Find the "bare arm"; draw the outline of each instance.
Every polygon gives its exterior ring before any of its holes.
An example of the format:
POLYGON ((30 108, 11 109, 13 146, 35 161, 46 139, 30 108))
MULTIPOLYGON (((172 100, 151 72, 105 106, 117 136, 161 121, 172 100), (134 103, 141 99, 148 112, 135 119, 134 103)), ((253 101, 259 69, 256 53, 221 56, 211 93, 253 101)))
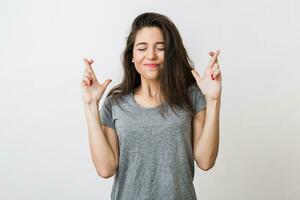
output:
POLYGON ((83 78, 81 82, 82 95, 84 106, 84 110, 87 122, 88 129, 88 133, 91 156, 98 175, 104 178, 108 178, 114 175, 115 171, 117 170, 119 153, 118 150, 118 140, 116 132, 111 128, 102 125, 98 108, 98 104, 108 85, 112 80, 107 78, 101 85, 98 81, 92 67, 93 60, 83 59, 85 66, 84 74, 83 78))
POLYGON ((219 121, 220 105, 220 101, 207 101, 207 109, 202 112, 197 113, 193 121, 194 149, 194 157, 198 167, 206 171, 212 168, 216 161, 218 153, 219 145, 219 121))
POLYGON ((191 71, 199 87, 204 95, 206 99, 207 105, 205 112, 201 112, 197 113, 193 121, 193 126, 194 142, 193 140, 194 148, 194 156, 198 166, 204 170, 208 170, 214 166, 218 154, 219 144, 219 121, 221 100, 222 78, 221 73, 218 62, 218 56, 221 50, 218 50, 214 52, 209 52, 209 55, 212 57, 208 66, 202 76, 195 70, 191 71))
POLYGON ((118 146, 117 137, 115 133, 107 133, 110 132, 114 132, 114 130, 110 128, 106 128, 106 133, 101 125, 101 121, 98 109, 98 103, 97 102, 89 104, 84 104, 84 108, 87 122, 89 139, 90 150, 94 166, 95 166, 98 175, 104 178, 108 178, 114 175, 115 171, 117 170, 118 162, 118 146))

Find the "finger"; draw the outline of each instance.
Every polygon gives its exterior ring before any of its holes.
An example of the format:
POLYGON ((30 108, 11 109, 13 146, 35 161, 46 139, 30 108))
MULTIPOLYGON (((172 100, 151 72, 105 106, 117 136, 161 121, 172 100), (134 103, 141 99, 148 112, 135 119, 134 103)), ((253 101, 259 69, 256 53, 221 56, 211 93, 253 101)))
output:
POLYGON ((83 77, 83 79, 88 78, 90 80, 92 80, 91 75, 87 73, 85 73, 83 77))
POLYGON ((216 70, 221 70, 219 68, 219 64, 217 63, 216 62, 210 70, 210 71, 211 76, 215 77, 213 76, 216 70))
POLYGON ((87 76, 91 79, 95 81, 97 81, 96 77, 94 73, 90 71, 85 71, 85 76, 87 76))
MULTIPOLYGON (((214 54, 213 52, 209 52, 209 54, 212 58, 214 54)), ((218 62, 218 58, 217 58, 215 63, 217 63, 218 62)))
POLYGON ((106 79, 102 84, 104 87, 105 89, 107 87, 112 80, 110 79, 106 79))
POLYGON ((211 71, 216 71, 214 70, 219 69, 219 64, 216 62, 211 69, 211 71))
POLYGON ((87 83, 86 82, 82 80, 80 83, 80 85, 86 87, 87 85, 87 83))
POLYGON ((86 81, 89 86, 91 84, 91 80, 87 77, 84 78, 85 83, 86 81))
POLYGON ((91 79, 93 79, 93 74, 90 72, 85 72, 84 76, 86 76, 90 78, 91 79))
POLYGON ((82 84, 85 86, 88 86, 88 82, 86 80, 82 80, 82 84))
POLYGON ((93 62, 93 61, 91 58, 89 62, 86 58, 83 59, 85 66, 85 72, 91 75, 92 79, 96 81, 97 79, 93 69, 92 69, 91 65, 93 62))
POLYGON ((95 81, 92 77, 91 74, 86 73, 83 77, 83 79, 86 79, 92 82, 95 81))
POLYGON ((200 80, 201 76, 199 74, 196 70, 192 70, 191 72, 194 77, 196 80, 196 81, 200 80))
POLYGON ((90 75, 86 75, 85 74, 84 79, 87 79, 91 81, 92 79, 90 75))
POLYGON ((213 74, 214 79, 215 78, 220 74, 220 70, 218 69, 216 69, 213 74))
MULTIPOLYGON (((209 54, 212 58, 214 54, 215 53, 211 52, 209 54)), ((218 61, 218 58, 217 58, 215 63, 219 62, 218 61)), ((209 63, 210 65, 210 62, 209 63)))
POLYGON ((220 52, 220 50, 216 50, 218 51, 214 52, 213 57, 212 55, 210 66, 212 66, 217 60, 217 58, 220 52))
POLYGON ((91 66, 91 64, 85 57, 83 60, 84 62, 86 71, 91 72, 93 72, 93 70, 91 66))
POLYGON ((219 55, 220 51, 221 50, 217 50, 212 57, 210 61, 209 67, 213 67, 214 64, 217 60, 217 56, 219 55))

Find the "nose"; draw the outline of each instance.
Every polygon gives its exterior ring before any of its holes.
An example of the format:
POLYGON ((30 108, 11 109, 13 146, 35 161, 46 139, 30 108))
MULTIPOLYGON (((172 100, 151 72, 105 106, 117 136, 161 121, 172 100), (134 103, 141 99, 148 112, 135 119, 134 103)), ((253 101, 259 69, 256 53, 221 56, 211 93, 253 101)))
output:
POLYGON ((149 48, 148 54, 147 55, 147 59, 151 60, 156 59, 157 56, 154 48, 149 48))

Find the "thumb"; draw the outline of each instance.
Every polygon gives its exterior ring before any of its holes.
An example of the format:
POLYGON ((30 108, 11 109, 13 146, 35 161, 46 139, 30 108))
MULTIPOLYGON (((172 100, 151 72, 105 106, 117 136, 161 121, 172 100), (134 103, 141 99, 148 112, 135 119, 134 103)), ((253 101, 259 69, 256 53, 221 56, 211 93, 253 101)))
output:
POLYGON ((201 79, 201 77, 197 71, 196 70, 192 70, 191 72, 192 74, 196 80, 197 81, 201 79))
POLYGON ((105 90, 106 88, 112 80, 110 79, 106 79, 102 84, 104 86, 105 90))

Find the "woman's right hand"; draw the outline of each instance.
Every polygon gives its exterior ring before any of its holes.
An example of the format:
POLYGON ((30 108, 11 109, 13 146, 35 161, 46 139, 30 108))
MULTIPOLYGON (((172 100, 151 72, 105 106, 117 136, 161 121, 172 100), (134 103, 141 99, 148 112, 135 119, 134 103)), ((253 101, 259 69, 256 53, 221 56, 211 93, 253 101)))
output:
POLYGON ((90 104, 94 102, 95 102, 98 104, 108 85, 112 80, 111 79, 107 79, 101 84, 98 82, 95 74, 91 66, 91 65, 93 62, 93 60, 92 59, 88 60, 85 58, 83 59, 85 66, 84 75, 81 84, 82 94, 83 102, 86 104, 90 104))

